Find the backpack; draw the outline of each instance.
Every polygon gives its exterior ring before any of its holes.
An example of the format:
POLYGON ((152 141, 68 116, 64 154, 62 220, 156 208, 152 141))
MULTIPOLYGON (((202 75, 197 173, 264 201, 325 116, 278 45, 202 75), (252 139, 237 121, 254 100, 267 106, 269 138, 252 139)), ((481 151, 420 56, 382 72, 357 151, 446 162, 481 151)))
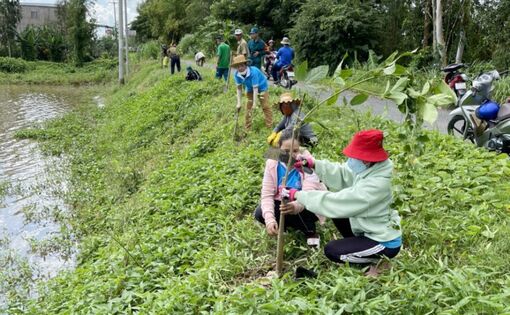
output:
POLYGON ((189 81, 202 81, 202 77, 201 76, 197 70, 190 70, 192 71, 188 71, 188 72, 185 79, 189 81))

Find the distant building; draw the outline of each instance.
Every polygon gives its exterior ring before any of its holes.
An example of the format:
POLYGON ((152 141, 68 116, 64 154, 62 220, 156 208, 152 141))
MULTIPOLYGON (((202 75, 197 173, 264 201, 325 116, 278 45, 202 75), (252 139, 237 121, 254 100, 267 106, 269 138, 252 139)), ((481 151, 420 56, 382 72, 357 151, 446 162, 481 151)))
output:
POLYGON ((25 3, 21 3, 21 10, 22 16, 21 20, 17 26, 18 33, 22 31, 29 25, 40 26, 51 24, 57 22, 58 18, 57 13, 57 4, 47 4, 25 3))

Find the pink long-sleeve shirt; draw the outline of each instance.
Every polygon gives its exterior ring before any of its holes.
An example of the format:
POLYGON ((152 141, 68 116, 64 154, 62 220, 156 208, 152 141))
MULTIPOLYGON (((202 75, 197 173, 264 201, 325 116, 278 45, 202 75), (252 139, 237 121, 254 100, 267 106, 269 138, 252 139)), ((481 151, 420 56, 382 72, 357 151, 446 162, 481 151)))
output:
MULTIPOLYGON (((274 208, 275 204, 275 200, 281 201, 281 197, 278 190, 278 180, 277 173, 278 161, 269 159, 266 162, 261 192, 261 204, 262 214, 266 223, 276 222, 274 208)), ((325 185, 321 183, 319 177, 314 173, 311 174, 301 173, 302 191, 317 190, 326 190, 325 185)), ((312 156, 308 151, 305 151, 301 154, 306 157, 312 156)), ((299 203, 295 201, 291 203, 298 205, 297 206, 301 209, 305 208, 299 203)), ((318 217, 321 223, 324 223, 325 218, 319 215, 318 217)))

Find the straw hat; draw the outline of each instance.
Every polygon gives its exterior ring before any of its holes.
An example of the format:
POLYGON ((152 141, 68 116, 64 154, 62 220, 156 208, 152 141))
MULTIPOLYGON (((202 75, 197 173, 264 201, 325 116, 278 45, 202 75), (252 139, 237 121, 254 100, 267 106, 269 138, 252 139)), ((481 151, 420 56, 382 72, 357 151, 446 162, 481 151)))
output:
POLYGON ((282 94, 281 94, 279 102, 276 103, 276 105, 280 106, 284 103, 291 103, 295 102, 298 106, 301 102, 302 101, 298 98, 294 98, 291 93, 284 93, 282 94))
POLYGON ((250 60, 246 60, 245 56, 241 54, 241 55, 236 56, 234 57, 232 62, 230 66, 233 67, 237 66, 244 63, 248 65, 252 62, 250 60))
POLYGON ((281 44, 286 45, 290 45, 290 41, 288 37, 283 37, 283 40, 282 38, 281 44))

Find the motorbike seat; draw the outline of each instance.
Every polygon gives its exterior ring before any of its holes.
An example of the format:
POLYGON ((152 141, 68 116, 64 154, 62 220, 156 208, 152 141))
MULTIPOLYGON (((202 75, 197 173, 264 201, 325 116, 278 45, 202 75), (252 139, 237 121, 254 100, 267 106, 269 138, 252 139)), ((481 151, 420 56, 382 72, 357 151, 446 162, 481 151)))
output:
POLYGON ((465 67, 465 65, 461 63, 459 64, 451 64, 441 69, 441 71, 446 72, 453 72, 464 67, 465 67))
POLYGON ((504 120, 506 120, 510 118, 510 103, 506 103, 501 105, 496 118, 492 122, 496 124, 504 120))

